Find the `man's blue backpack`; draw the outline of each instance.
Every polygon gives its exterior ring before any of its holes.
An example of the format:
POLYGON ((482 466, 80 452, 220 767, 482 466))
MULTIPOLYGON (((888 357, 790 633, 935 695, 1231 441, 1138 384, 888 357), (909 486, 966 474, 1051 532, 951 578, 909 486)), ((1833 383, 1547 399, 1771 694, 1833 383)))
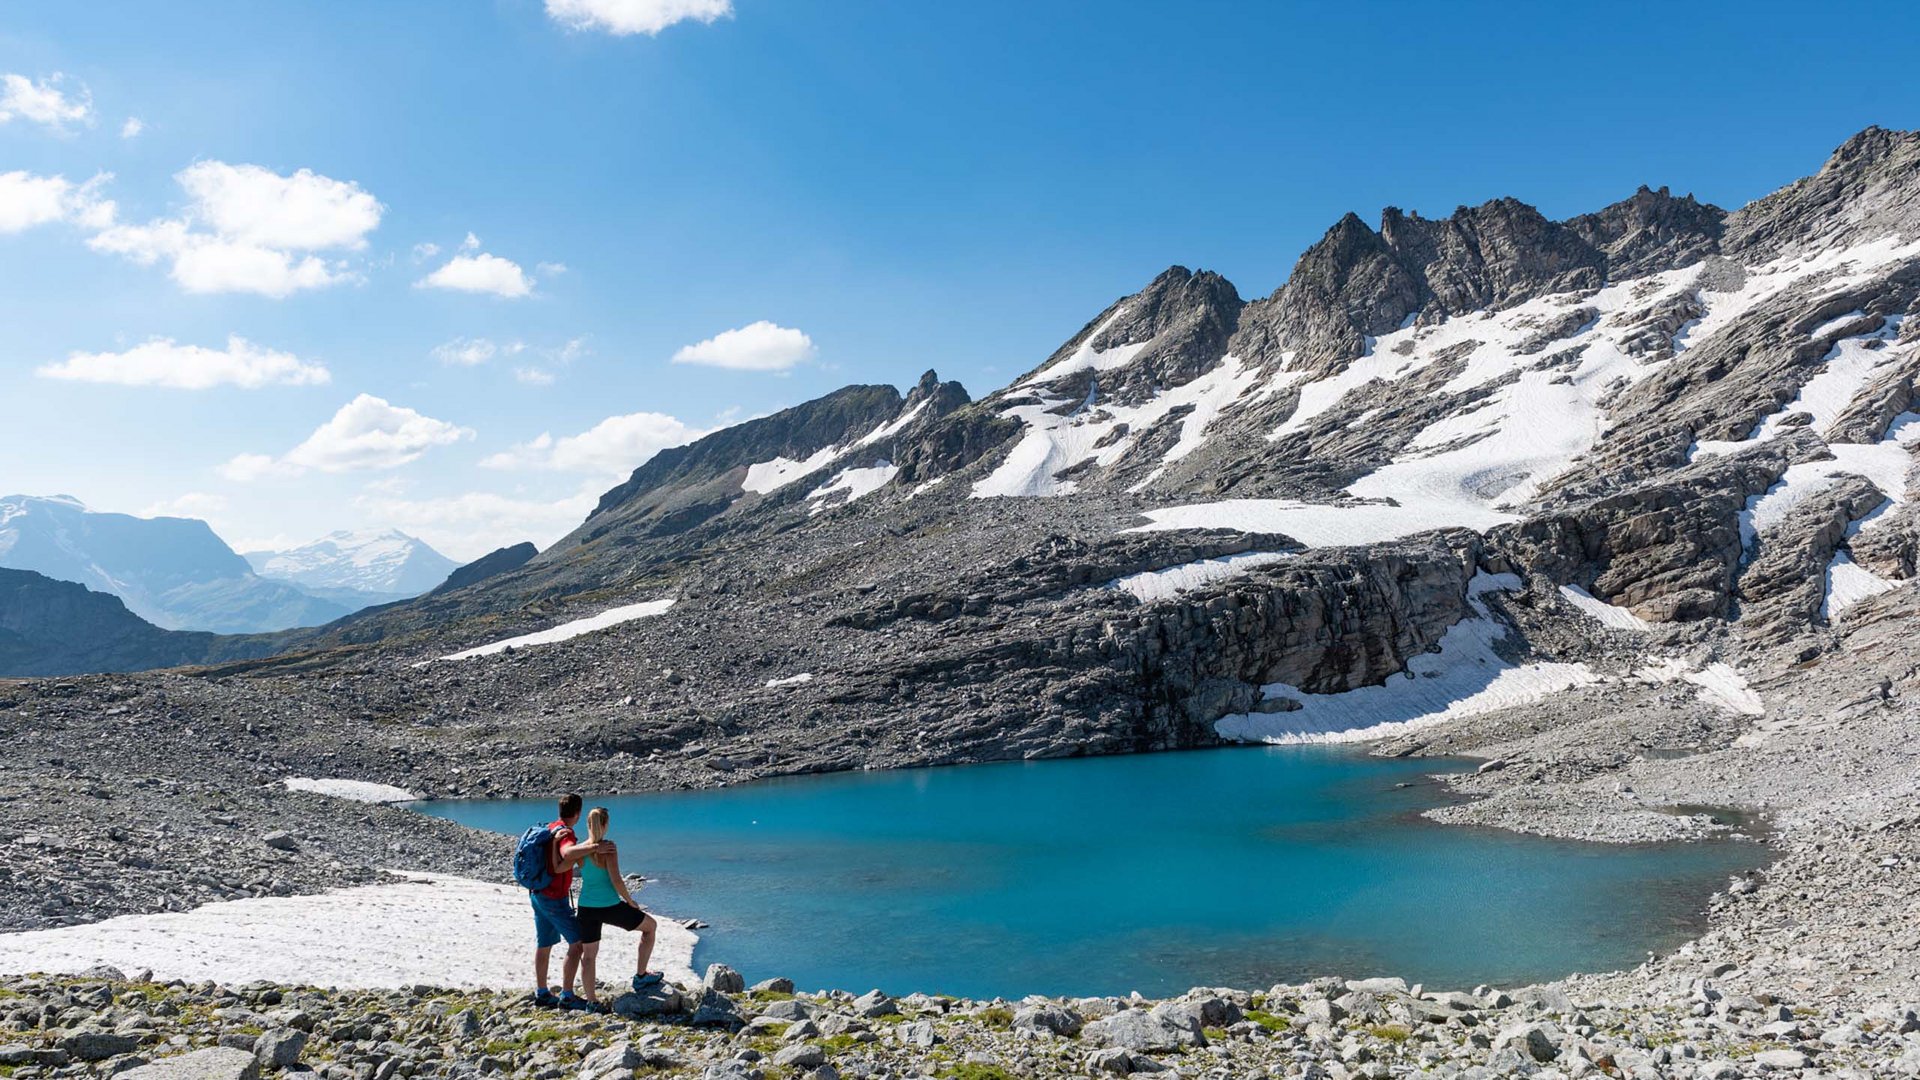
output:
POLYGON ((513 860, 513 878, 520 886, 531 891, 539 891, 549 886, 554 879, 551 854, 554 835, 547 824, 526 829, 517 843, 513 860))

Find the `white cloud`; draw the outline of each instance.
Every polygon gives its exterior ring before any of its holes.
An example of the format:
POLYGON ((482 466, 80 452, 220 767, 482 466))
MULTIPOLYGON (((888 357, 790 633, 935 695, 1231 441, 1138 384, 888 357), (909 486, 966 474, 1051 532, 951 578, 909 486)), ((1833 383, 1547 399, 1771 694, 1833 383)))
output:
POLYGON ((557 438, 548 433, 481 460, 482 467, 498 469, 540 469, 622 477, 664 449, 688 443, 708 433, 669 415, 649 411, 609 417, 581 434, 557 438))
POLYGON ((598 30, 619 36, 638 34, 656 35, 662 30, 677 23, 690 20, 708 24, 733 13, 731 0, 546 0, 546 11, 552 19, 573 30, 598 30))
POLYGON ((456 338, 436 347, 433 351, 434 357, 444 365, 469 367, 480 365, 499 355, 516 355, 526 347, 521 342, 497 343, 487 338, 456 338))
POLYGON ((242 453, 217 467, 216 471, 226 479, 244 483, 270 476, 286 476, 298 474, 301 470, 283 463, 269 455, 248 453, 242 453))
POLYGON ((423 242, 414 245, 412 249, 413 260, 417 263, 426 261, 439 253, 440 249, 438 245, 432 242, 423 242))
POLYGON ((92 124, 93 110, 89 91, 83 85, 76 96, 70 97, 59 87, 65 78, 57 72, 38 83, 22 75, 9 73, 0 76, 0 125, 17 117, 64 133, 70 124, 92 124))
POLYGON ((235 335, 229 337, 224 350, 177 343, 171 339, 156 338, 118 353, 71 352, 65 361, 39 367, 36 374, 46 378, 95 383, 197 390, 228 384, 252 390, 269 385, 321 385, 330 381, 329 371, 322 365, 305 362, 291 354, 264 348, 235 335))
POLYGON ((568 269, 565 263, 543 261, 536 264, 535 270, 538 275, 546 277, 558 276, 566 273, 568 269))
POLYGON ((141 118, 129 116, 124 121, 120 130, 120 139, 132 139, 141 135, 146 127, 141 118))
POLYGON ((414 500, 374 492, 356 498, 355 505, 370 519, 387 523, 423 540, 436 549, 458 559, 472 559, 503 546, 530 540, 543 548, 572 530, 596 504, 598 491, 589 489, 557 500, 534 499, 484 492, 471 492, 452 496, 414 500))
POLYGON ((516 262, 487 253, 474 255, 456 255, 445 264, 415 284, 422 287, 491 294, 506 298, 523 298, 532 292, 532 281, 516 262))
POLYGON ((155 220, 144 225, 113 225, 106 221, 88 244, 96 250, 119 254, 143 265, 169 260, 172 278, 186 291, 197 293, 249 292, 280 298, 300 290, 319 288, 355 279, 344 262, 323 258, 315 252, 361 251, 367 247, 367 234, 377 228, 385 207, 355 183, 335 180, 304 168, 286 177, 259 166, 206 161, 191 166, 174 177, 191 199, 185 216, 155 220))
POLYGON ((516 380, 524 384, 538 386, 552 386, 558 377, 548 370, 532 367, 519 367, 514 370, 514 376, 516 380))
POLYGON ((799 330, 781 327, 769 321, 761 320, 739 328, 723 332, 696 344, 680 348, 672 358, 672 362, 751 371, 785 371, 814 357, 816 350, 810 338, 799 330))
POLYGON ((243 482, 271 475, 295 475, 308 469, 336 472, 395 468, 415 460, 434 447, 473 438, 474 430, 426 416, 410 408, 395 406, 378 397, 362 393, 342 407, 304 441, 278 459, 262 454, 240 454, 220 467, 220 473, 229 479, 243 482))
POLYGON ((222 495, 200 492, 188 492, 173 499, 156 502, 139 511, 136 516, 148 518, 163 517, 179 517, 205 520, 226 510, 229 501, 222 495))
POLYGON ((101 174, 82 184, 75 184, 62 176, 42 176, 17 170, 0 174, 0 234, 13 233, 41 225, 62 222, 93 228, 110 221, 114 212, 114 203, 99 198, 98 191, 110 178, 110 174, 101 174))

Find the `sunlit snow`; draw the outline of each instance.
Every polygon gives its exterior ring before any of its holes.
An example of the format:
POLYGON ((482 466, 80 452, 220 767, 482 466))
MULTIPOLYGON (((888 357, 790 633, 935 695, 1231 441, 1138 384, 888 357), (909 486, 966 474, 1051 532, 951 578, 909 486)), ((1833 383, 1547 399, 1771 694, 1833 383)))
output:
POLYGON ((675 599, 667 598, 616 607, 592 616, 563 623, 545 630, 517 636, 461 651, 438 659, 451 661, 496 654, 506 650, 553 644, 623 623, 659 615, 673 606, 675 599))

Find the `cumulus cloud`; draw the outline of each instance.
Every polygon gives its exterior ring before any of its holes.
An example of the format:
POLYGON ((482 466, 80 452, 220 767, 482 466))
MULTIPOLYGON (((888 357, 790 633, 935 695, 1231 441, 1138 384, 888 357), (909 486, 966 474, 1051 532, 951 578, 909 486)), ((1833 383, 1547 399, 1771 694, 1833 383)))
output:
POLYGON ((812 358, 817 353, 813 343, 806 333, 761 320, 682 348, 673 355, 672 362, 751 371, 785 371, 812 358))
POLYGON ((44 176, 17 170, 0 174, 0 234, 14 233, 42 225, 61 222, 96 228, 111 221, 115 204, 100 197, 99 190, 111 178, 109 174, 101 174, 84 183, 76 184, 62 176, 44 176))
POLYGON ((145 124, 140 118, 129 116, 124 121, 120 130, 120 139, 133 139, 142 134, 145 128, 145 124))
POLYGON ((550 18, 570 29, 603 31, 618 36, 638 34, 655 35, 668 27, 683 21, 695 21, 708 24, 733 14, 732 0, 546 0, 546 10, 550 18))
POLYGON ((65 133, 72 124, 91 125, 94 119, 90 93, 83 85, 71 98, 60 88, 65 76, 57 73, 37 82, 22 75, 9 73, 0 76, 0 125, 17 118, 65 133))
POLYGON ((355 183, 337 180, 303 169, 285 176, 259 166, 204 160, 174 177, 190 199, 183 217, 157 219, 144 225, 109 224, 88 241, 94 249, 124 256, 144 266, 167 260, 172 278, 186 291, 197 293, 248 292, 280 298, 301 290, 321 288, 355 278, 343 261, 321 254, 359 251, 367 248, 367 234, 377 228, 386 207, 355 183))
POLYGON ((285 476, 296 475, 302 470, 286 464, 270 455, 250 453, 243 453, 218 466, 215 470, 223 477, 233 481, 245 483, 271 476, 285 476))
POLYGON ((607 418, 581 434, 556 438, 548 433, 481 460, 482 467, 498 469, 535 469, 574 472, 617 477, 625 475, 664 449, 688 443, 708 433, 667 414, 639 412, 607 418))
POLYGON ((503 546, 529 540, 544 548, 579 524, 597 502, 597 491, 586 490, 554 501, 479 491, 429 499, 411 499, 373 490, 355 499, 355 504, 368 518, 385 522, 423 540, 435 548, 457 559, 472 559, 503 546))
POLYGON ((200 390, 228 384, 251 390, 271 385, 322 385, 330 381, 330 372, 320 364, 306 362, 291 354, 264 348, 235 335, 228 338, 225 349, 179 344, 169 338, 156 338, 121 352, 71 352, 65 361, 39 367, 36 372, 42 377, 80 382, 200 390))
POLYGON ((278 458, 260 454, 240 454, 219 468, 222 475, 241 482, 271 475, 294 475, 309 469, 325 472, 341 472, 395 468, 414 461, 433 448, 473 438, 474 430, 426 416, 410 408, 395 406, 378 397, 363 393, 350 401, 299 445, 278 458))
POLYGON ((415 284, 419 287, 488 294, 511 299, 523 298, 532 292, 532 281, 518 264, 505 258, 482 252, 474 255, 461 254, 453 257, 446 263, 415 284))

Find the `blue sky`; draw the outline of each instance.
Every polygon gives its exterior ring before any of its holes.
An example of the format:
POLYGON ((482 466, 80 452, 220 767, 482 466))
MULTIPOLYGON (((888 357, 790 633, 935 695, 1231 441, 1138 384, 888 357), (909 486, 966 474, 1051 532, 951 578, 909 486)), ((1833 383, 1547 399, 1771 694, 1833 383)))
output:
POLYGON ((1509 193, 1564 217, 1662 183, 1732 208, 1807 172, 1861 126, 1920 126, 1920 94, 1903 59, 1920 46, 1920 25, 1896 4, 1772 5, 1559 5, 1048 2, 940 4, 905 0, 456 0, 397 3, 16 3, 0 17, 0 368, 0 490, 74 494, 96 508, 205 516, 236 546, 302 542, 334 528, 399 525, 461 559, 524 537, 550 542, 647 453, 718 424, 793 404, 853 381, 908 384, 930 367, 982 394, 1038 362, 1100 309, 1173 262, 1225 272, 1248 297, 1272 291, 1301 251, 1348 209, 1371 219, 1388 203, 1430 214, 1509 193))

